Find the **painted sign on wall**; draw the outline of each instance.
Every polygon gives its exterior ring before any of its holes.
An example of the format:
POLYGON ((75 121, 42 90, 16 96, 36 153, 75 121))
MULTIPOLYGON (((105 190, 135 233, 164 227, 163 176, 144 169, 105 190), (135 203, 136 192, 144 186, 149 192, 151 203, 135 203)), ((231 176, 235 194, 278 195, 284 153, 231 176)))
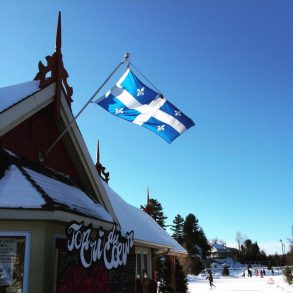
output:
POLYGON ((81 263, 84 268, 88 268, 95 263, 102 260, 107 270, 110 270, 126 264, 128 254, 134 243, 134 232, 132 231, 126 233, 125 237, 122 237, 120 231, 116 231, 115 225, 111 231, 105 231, 101 227, 95 232, 96 237, 92 237, 94 231, 91 225, 85 226, 83 222, 78 223, 74 221, 70 223, 66 231, 67 239, 67 249, 71 252, 77 252, 81 263))

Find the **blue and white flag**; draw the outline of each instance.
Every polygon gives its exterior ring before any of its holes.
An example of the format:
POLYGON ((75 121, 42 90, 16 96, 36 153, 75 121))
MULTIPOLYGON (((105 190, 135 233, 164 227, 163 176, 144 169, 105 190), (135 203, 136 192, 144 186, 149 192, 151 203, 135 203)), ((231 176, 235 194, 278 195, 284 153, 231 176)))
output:
POLYGON ((169 143, 176 139, 178 136, 191 127, 194 126, 194 122, 180 111, 179 109, 169 102, 161 95, 145 85, 136 77, 132 71, 128 68, 121 78, 112 89, 95 102, 109 112, 116 116, 147 128, 160 136, 169 143))

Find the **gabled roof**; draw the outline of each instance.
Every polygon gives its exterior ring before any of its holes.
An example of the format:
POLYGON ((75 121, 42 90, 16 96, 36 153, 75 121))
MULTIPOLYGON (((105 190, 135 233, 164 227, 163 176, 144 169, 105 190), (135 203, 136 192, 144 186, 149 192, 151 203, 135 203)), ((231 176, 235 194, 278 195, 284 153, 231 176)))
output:
MULTIPOLYGON (((0 137, 8 133, 23 122, 29 119, 35 114, 54 102, 54 98, 56 93, 56 84, 53 82, 43 89, 39 89, 39 85, 40 81, 36 80, 12 86, 6 87, 0 89, 0 137)), ((117 222, 115 214, 108 199, 102 183, 101 177, 97 176, 97 172, 78 127, 75 122, 64 136, 64 144, 70 157, 74 160, 81 178, 89 191, 111 215, 113 219, 117 222)), ((59 125, 60 131, 74 119, 73 114, 62 90, 61 93, 59 109, 60 113, 59 125)), ((46 161, 43 163, 46 165, 46 161)))
POLYGON ((146 245, 157 247, 164 247, 169 248, 171 252, 186 254, 186 250, 174 239, 159 225, 157 223, 153 218, 143 211, 129 204, 125 201, 114 191, 105 183, 103 182, 107 193, 112 205, 119 222, 121 226, 121 230, 122 234, 130 231, 134 231, 134 238, 136 242, 140 242, 146 245))
MULTIPOLYGON (((4 135, 16 127, 36 113, 40 111, 50 104, 54 102, 55 89, 56 87, 55 83, 49 84, 46 88, 39 90, 38 85, 39 81, 33 81, 0 89, 0 106, 2 110, 0 113, 0 137, 4 135)), ((86 181, 91 191, 92 196, 99 200, 100 204, 109 212, 116 222, 116 217, 111 206, 104 189, 101 178, 97 176, 97 172, 94 165, 82 136, 76 123, 68 130, 68 131, 64 137, 66 138, 65 144, 68 148, 68 152, 72 158, 78 165, 81 178, 86 181)), ((64 95, 61 92, 60 114, 60 118, 64 126, 68 124, 73 119, 73 115, 64 95)))
POLYGON ((91 218, 113 223, 114 222, 112 218, 101 205, 72 182, 69 177, 40 165, 25 160, 18 157, 6 150, 0 150, 0 208, 11 209, 26 209, 53 210, 60 210, 85 216, 91 218))
POLYGON ((212 245, 212 251, 223 252, 230 252, 230 250, 222 245, 217 243, 216 243, 212 245))

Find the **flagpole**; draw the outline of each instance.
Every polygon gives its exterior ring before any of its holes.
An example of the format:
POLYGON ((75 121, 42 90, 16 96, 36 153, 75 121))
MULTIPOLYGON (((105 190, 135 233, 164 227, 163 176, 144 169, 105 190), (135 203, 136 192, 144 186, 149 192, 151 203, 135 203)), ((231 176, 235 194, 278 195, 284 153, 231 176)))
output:
POLYGON ((130 54, 129 53, 125 53, 125 55, 123 59, 110 74, 102 84, 91 97, 87 102, 81 109, 73 118, 68 125, 58 137, 52 144, 45 153, 39 152, 39 161, 43 162, 44 161, 47 159, 49 153, 55 146, 60 140, 64 135, 70 128, 75 121, 83 111, 91 102, 99 92, 110 79, 119 68, 130 58, 130 54))

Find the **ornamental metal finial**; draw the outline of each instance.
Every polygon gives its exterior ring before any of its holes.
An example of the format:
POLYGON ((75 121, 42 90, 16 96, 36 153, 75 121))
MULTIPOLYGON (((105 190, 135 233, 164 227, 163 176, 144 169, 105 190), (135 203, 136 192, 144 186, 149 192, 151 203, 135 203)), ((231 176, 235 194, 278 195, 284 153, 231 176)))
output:
POLYGON ((99 144, 99 140, 97 146, 96 162, 96 166, 95 164, 96 169, 98 172, 101 178, 107 183, 108 183, 110 178, 109 177, 109 172, 106 172, 106 168, 100 163, 100 155, 99 144))
POLYGON ((39 71, 35 76, 34 80, 40 80, 40 85, 38 86, 42 89, 46 87, 55 82, 56 82, 56 92, 55 105, 56 113, 58 115, 61 96, 61 92, 62 88, 65 97, 70 107, 72 101, 73 89, 69 86, 67 81, 68 75, 63 63, 62 59, 61 46, 62 42, 61 37, 62 36, 61 31, 61 11, 59 11, 57 28, 56 37, 55 52, 50 56, 46 56, 47 65, 44 65, 40 60, 38 65, 39 71))
POLYGON ((59 11, 58 17, 58 21, 56 37, 56 45, 55 49, 57 53, 61 53, 62 42, 61 29, 61 11, 59 11))

